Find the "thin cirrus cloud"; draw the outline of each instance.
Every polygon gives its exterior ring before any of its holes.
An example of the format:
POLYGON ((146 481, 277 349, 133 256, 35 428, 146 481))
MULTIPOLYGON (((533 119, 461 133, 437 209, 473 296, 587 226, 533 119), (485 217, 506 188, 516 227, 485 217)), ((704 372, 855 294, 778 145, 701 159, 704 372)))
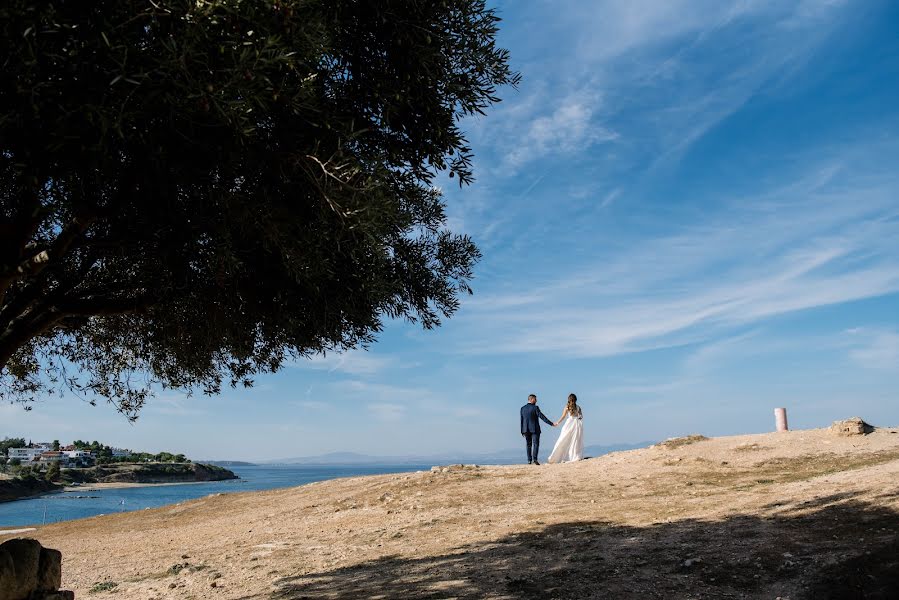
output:
POLYGON ((899 372, 899 332, 888 330, 871 331, 867 330, 855 330, 850 333, 852 340, 856 345, 849 353, 850 358, 864 368, 888 371, 899 372))
POLYGON ((548 219, 561 219, 565 208, 582 211, 567 221, 572 232, 592 235, 588 226, 600 220, 610 207, 626 209, 636 191, 653 181, 664 180, 697 142, 736 113, 757 94, 781 86, 789 94, 788 76, 807 63, 832 35, 841 22, 842 3, 830 3, 813 10, 798 3, 742 2, 737 4, 681 2, 604 2, 579 5, 560 13, 546 3, 516 7, 544 26, 547 34, 560 36, 552 47, 534 46, 539 56, 529 56, 526 41, 522 69, 527 75, 519 91, 507 93, 503 102, 492 110, 489 119, 471 119, 466 128, 476 151, 478 184, 463 194, 449 187, 449 216, 454 228, 471 233, 482 247, 490 252, 481 272, 493 277, 491 259, 522 252, 521 240, 544 238, 548 219), (539 203, 548 193, 554 201, 539 203))
POLYGON ((397 421, 403 419, 406 413, 406 406, 395 403, 373 403, 367 405, 368 411, 377 419, 383 421, 397 421))
POLYGON ((899 191, 899 181, 883 181, 878 188, 864 187, 854 180, 838 177, 840 170, 831 170, 825 178, 819 168, 787 185, 760 193, 757 203, 742 199, 700 222, 688 221, 689 213, 670 225, 667 235, 641 235, 639 228, 627 234, 636 242, 622 253, 600 247, 550 281, 528 287, 522 294, 487 294, 470 304, 469 325, 490 340, 480 350, 486 352, 554 352, 577 357, 605 356, 706 341, 739 326, 755 323, 774 316, 899 292, 899 264, 890 245, 899 235, 899 212, 893 199, 899 191))
POLYGON ((544 36, 563 35, 563 41, 547 49, 537 44, 521 60, 526 77, 519 92, 508 94, 504 102, 493 110, 489 119, 471 119, 468 129, 473 142, 495 158, 478 160, 488 180, 513 177, 530 164, 570 159, 581 160, 603 144, 619 168, 646 162, 655 167, 676 161, 702 136, 745 104, 759 88, 784 73, 800 68, 840 23, 841 2, 817 3, 813 9, 804 3, 748 2, 593 2, 567 7, 564 12, 544 3, 517 7, 542 25, 544 36))
POLYGON ((337 352, 332 352, 325 355, 315 355, 308 358, 300 358, 291 365, 295 367, 345 373, 352 375, 373 375, 398 365, 395 357, 376 355, 362 348, 341 353, 337 352))

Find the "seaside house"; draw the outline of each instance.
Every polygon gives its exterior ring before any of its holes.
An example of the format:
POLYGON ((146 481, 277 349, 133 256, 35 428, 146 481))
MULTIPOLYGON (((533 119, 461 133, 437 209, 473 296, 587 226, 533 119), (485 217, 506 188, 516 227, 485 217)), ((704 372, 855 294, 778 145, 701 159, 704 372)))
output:
POLYGON ((54 462, 68 462, 68 456, 64 453, 60 451, 54 451, 50 450, 44 452, 39 455, 39 462, 46 464, 54 462))
POLYGON ((133 453, 130 449, 116 448, 111 448, 112 456, 115 457, 125 457, 129 456, 133 453))
POLYGON ((43 453, 51 450, 52 446, 48 445, 44 446, 39 446, 33 445, 33 446, 18 448, 9 448, 7 455, 9 459, 18 459, 22 462, 30 462, 38 459, 43 453))
POLYGON ((63 451, 67 458, 69 464, 76 467, 92 466, 94 463, 94 458, 90 451, 80 450, 76 450, 67 450, 63 451))

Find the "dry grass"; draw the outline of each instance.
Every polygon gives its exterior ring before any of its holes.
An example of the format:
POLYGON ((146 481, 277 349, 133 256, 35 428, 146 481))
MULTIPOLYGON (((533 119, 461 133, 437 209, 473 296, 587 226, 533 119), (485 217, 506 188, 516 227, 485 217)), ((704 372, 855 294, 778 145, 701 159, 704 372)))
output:
POLYGON ((771 450, 769 447, 761 446, 755 442, 751 444, 747 444, 736 446, 733 450, 736 452, 755 452, 767 450, 771 450))
POLYGON ((697 434, 694 434, 682 437, 672 438, 656 444, 657 447, 669 449, 674 449, 704 441, 708 441, 710 439, 705 436, 697 434))

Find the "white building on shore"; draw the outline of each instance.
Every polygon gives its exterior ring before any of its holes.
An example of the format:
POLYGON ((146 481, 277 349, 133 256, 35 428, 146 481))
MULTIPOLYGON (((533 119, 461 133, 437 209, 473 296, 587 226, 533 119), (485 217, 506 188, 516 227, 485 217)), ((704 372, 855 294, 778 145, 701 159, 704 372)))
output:
POLYGON ((42 453, 47 452, 52 450, 52 446, 48 444, 49 445, 34 445, 30 447, 16 448, 9 448, 7 453, 8 459, 18 459, 22 462, 27 462, 32 461, 39 457, 42 453))

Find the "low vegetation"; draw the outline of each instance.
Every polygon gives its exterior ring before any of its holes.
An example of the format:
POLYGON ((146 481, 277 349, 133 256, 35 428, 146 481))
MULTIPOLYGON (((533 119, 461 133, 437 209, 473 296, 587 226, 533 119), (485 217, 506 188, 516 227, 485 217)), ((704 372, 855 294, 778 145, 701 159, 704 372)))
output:
POLYGON ((113 591, 118 587, 118 583, 110 581, 104 582, 98 582, 88 590, 88 593, 93 594, 103 592, 113 591))
POLYGON ((694 434, 682 437, 671 438, 657 444, 658 446, 669 449, 677 448, 703 441, 710 439, 702 435, 694 434))

